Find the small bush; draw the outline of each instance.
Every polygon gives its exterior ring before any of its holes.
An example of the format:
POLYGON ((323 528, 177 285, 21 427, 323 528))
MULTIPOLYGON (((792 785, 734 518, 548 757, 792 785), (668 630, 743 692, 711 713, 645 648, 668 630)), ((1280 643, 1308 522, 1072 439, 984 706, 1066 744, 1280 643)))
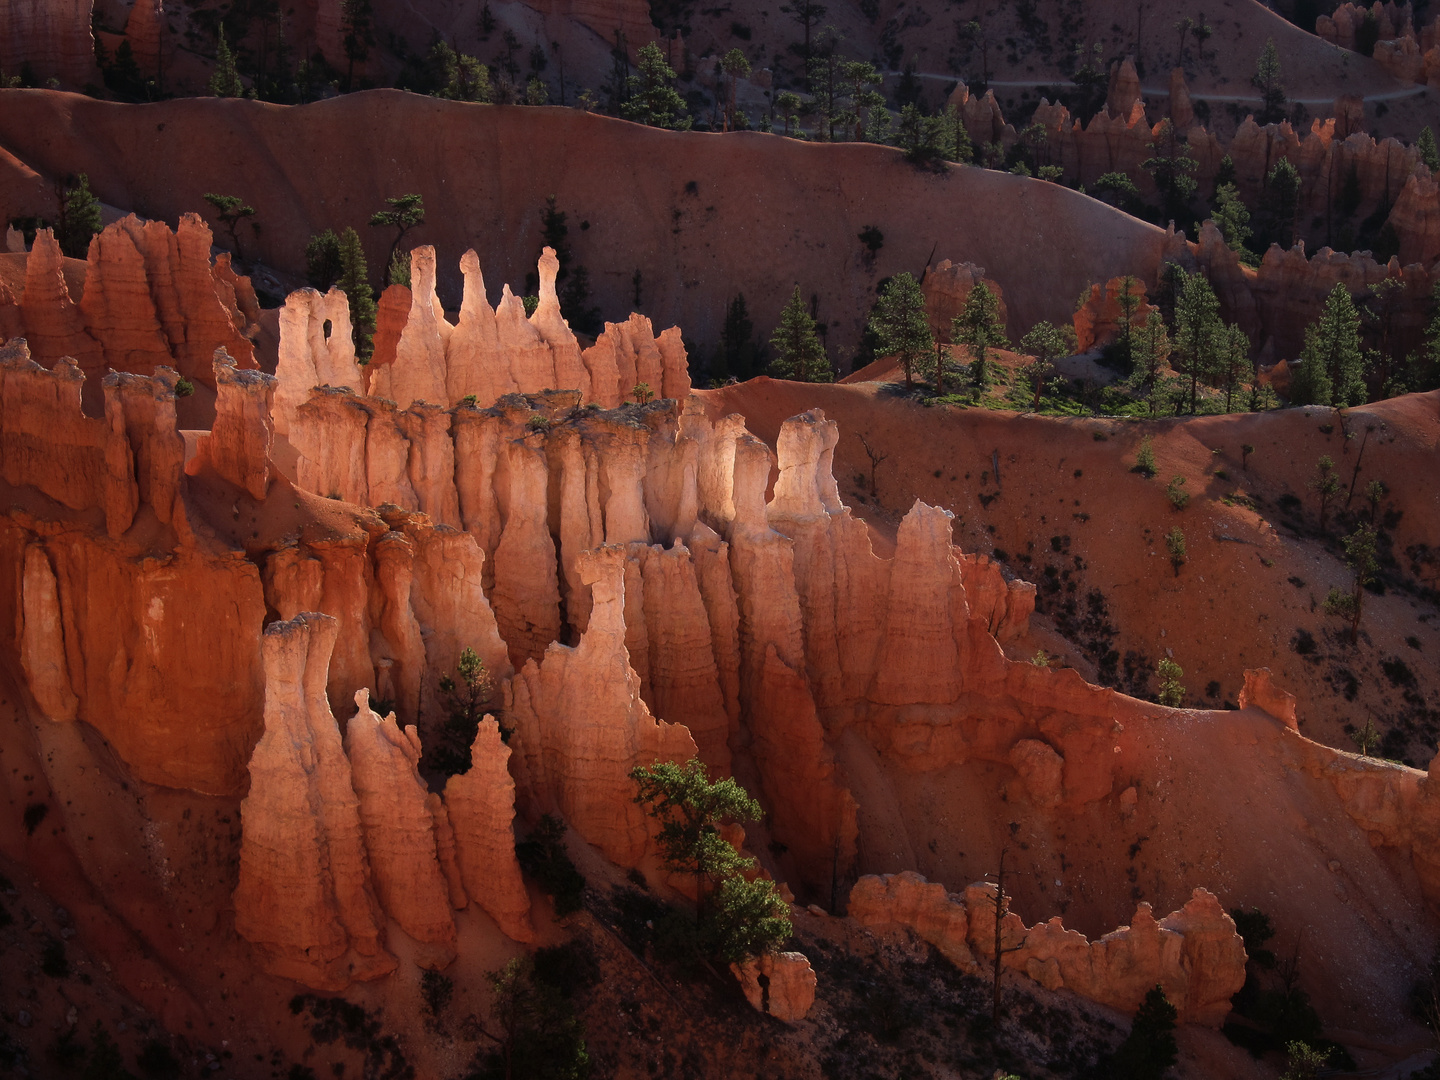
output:
POLYGON ((1170 658, 1160 658, 1157 667, 1159 682, 1158 700, 1160 704, 1170 707, 1180 707, 1184 699, 1185 688, 1181 680, 1184 674, 1183 669, 1170 658))
POLYGON ((1300 627, 1292 639, 1291 645, 1293 650, 1299 655, 1306 656, 1314 654, 1317 650, 1317 643, 1312 633, 1300 627))
POLYGON ((1177 474, 1168 483, 1166 489, 1166 496, 1177 511, 1185 509, 1191 498, 1189 494, 1183 490, 1186 483, 1186 478, 1177 474))
POLYGON ((1136 455, 1136 461, 1131 471, 1142 475, 1149 479, 1154 477, 1157 471, 1151 437, 1147 434, 1142 439, 1136 455))
POLYGON ((1177 526, 1169 531, 1165 536, 1165 540, 1170 559, 1177 577, 1181 568, 1187 560, 1188 555, 1186 537, 1182 530, 1177 526))
POLYGON ((23 812, 22 821, 28 835, 33 836, 36 831, 48 814, 49 806, 45 803, 33 803, 28 805, 23 812))
POLYGON ((174 389, 174 393, 177 398, 184 398, 193 395, 195 391, 194 385, 188 380, 184 378, 177 379, 174 389))
POLYGON ((527 419, 526 426, 532 431, 546 431, 550 426, 550 422, 546 417, 539 413, 534 413, 527 419))
POLYGON ((448 1007, 453 997, 454 991, 453 980, 437 971, 427 970, 422 975, 420 981, 420 991, 425 1010, 432 1018, 439 1018, 448 1007))

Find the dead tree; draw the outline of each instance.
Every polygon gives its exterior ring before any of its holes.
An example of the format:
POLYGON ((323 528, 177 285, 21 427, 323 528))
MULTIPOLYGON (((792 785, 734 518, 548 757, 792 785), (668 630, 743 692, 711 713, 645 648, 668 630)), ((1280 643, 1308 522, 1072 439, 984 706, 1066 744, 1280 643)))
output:
POLYGON ((889 454, 880 452, 870 444, 864 435, 860 433, 858 437, 870 461, 870 488, 871 496, 878 499, 878 490, 876 480, 876 470, 879 464, 888 458, 889 454))
POLYGON ((1007 898, 1004 888, 1004 865, 1008 848, 1002 848, 996 880, 997 889, 995 896, 995 928, 993 974, 992 1032, 998 1028, 1001 1005, 1001 978, 1004 955, 1018 951, 1023 948, 1028 940, 1028 935, 1017 944, 1008 948, 1003 947, 1003 921, 1008 912, 1007 898))

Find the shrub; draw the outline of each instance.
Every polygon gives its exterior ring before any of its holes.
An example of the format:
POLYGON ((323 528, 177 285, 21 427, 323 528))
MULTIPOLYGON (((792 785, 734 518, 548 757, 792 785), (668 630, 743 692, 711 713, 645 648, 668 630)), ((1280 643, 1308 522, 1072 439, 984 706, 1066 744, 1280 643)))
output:
POLYGON ((1170 707, 1181 707, 1186 687, 1180 681, 1184 673, 1182 668, 1170 658, 1160 658, 1157 667, 1159 682, 1158 700, 1160 704, 1170 707))
POLYGON ((48 814, 49 806, 45 803, 33 803, 27 805, 22 815, 22 821, 28 835, 33 836, 36 831, 48 814))
POLYGON ((537 880, 543 890, 552 896, 557 916, 564 916, 579 910, 583 905, 583 894, 587 881, 579 872, 570 858, 564 844, 565 823, 554 816, 545 814, 526 840, 516 845, 516 854, 523 870, 537 880))
POLYGON ((454 981, 437 971, 427 970, 422 975, 420 981, 420 991, 425 1010, 432 1018, 438 1018, 449 1006, 454 994, 454 981))
POLYGON ((177 380, 174 389, 174 393, 177 398, 184 398, 193 395, 195 391, 194 385, 188 380, 183 377, 177 380))
POLYGON ((1188 553, 1185 535, 1178 526, 1171 529, 1165 536, 1165 541, 1174 570, 1177 577, 1180 569, 1186 562, 1188 553))
POLYGON ((1177 474, 1168 483, 1166 489, 1166 496, 1177 511, 1185 509, 1190 500, 1190 495, 1183 490, 1186 483, 1186 478, 1177 474))
POLYGON ((1144 476, 1148 479, 1153 477, 1157 472, 1151 436, 1145 435, 1142 439, 1136 454, 1136 461, 1131 470, 1144 476))

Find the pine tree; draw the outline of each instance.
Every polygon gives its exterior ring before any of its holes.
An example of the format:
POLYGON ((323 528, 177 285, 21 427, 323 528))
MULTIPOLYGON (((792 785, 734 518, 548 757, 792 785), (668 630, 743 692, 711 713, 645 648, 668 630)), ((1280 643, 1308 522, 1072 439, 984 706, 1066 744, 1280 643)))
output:
POLYGON ((80 259, 87 258, 91 238, 102 229, 102 220, 100 203, 89 188, 87 174, 81 173, 75 180, 75 184, 62 188, 59 201, 60 212, 55 229, 55 238, 65 256, 80 259))
POLYGON ((1048 379, 1055 369, 1053 361, 1060 356, 1068 355, 1072 345, 1073 329, 1067 326, 1064 330, 1047 321, 1041 321, 1033 326, 1022 338, 1019 343, 1021 350, 1034 359, 1023 369, 1030 382, 1033 396, 1032 408, 1036 411, 1040 409, 1042 395, 1048 379))
POLYGON ((1362 614, 1365 586, 1373 582, 1379 570, 1377 555, 1378 533, 1372 524, 1363 522, 1355 532, 1343 540, 1347 564, 1353 572, 1352 586, 1348 592, 1335 588, 1331 589, 1323 605, 1326 613, 1346 618, 1350 623, 1350 638, 1352 645, 1358 641, 1358 629, 1362 614))
POLYGON ((1281 65, 1274 41, 1270 38, 1258 59, 1256 74, 1252 78, 1252 85, 1261 92, 1262 106, 1257 119, 1262 124, 1278 123, 1285 119, 1286 94, 1281 79, 1281 65))
POLYGON ((1416 146, 1421 162, 1427 166, 1433 174, 1440 171, 1440 146, 1432 129, 1427 126, 1421 129, 1417 139, 1416 146))
POLYGON ((215 69, 209 82, 209 89, 212 96, 219 97, 244 97, 244 89, 237 70, 235 59, 226 39, 223 21, 219 28, 215 69))
POLYGON ((1244 244, 1252 234, 1249 211, 1239 193, 1238 188, 1234 183, 1225 183, 1218 186, 1215 193, 1213 218, 1229 247, 1243 256, 1249 254, 1244 244))
POLYGON ((688 130, 693 122, 686 112, 684 100, 674 89, 672 84, 676 76, 658 45, 652 41, 641 49, 637 57, 638 74, 627 79, 629 99, 621 108, 621 115, 626 119, 652 126, 674 130, 688 130))
POLYGON ((1135 331, 1132 340, 1132 371, 1129 383, 1148 404, 1151 415, 1158 413, 1158 400, 1160 385, 1160 374, 1171 353, 1171 342, 1163 316, 1158 310, 1150 312, 1144 325, 1135 331))
POLYGON ((1247 376, 1253 374, 1253 367, 1249 357, 1251 343, 1248 336, 1240 326, 1232 324, 1226 330, 1222 340, 1219 368, 1217 373, 1226 393, 1225 412, 1231 412, 1234 399, 1247 376))
POLYGON ((347 59, 345 88, 348 93, 352 89, 355 65, 367 59, 374 39, 372 0, 341 0, 341 24, 343 48, 347 59))
POLYGON ((720 337, 720 345, 715 374, 720 379, 731 377, 744 381, 758 373, 758 349, 754 337, 754 324, 748 313, 748 306, 743 294, 738 294, 728 305, 720 337))
POLYGON ((1176 333, 1176 352, 1180 360, 1176 368, 1190 379, 1189 409, 1193 415, 1198 410, 1198 385, 1202 378, 1208 380, 1216 375, 1227 343, 1228 335, 1219 315, 1218 300, 1203 273, 1187 274, 1177 296, 1175 317, 1176 333))
POLYGON ((1301 180, 1298 171, 1288 158, 1281 158, 1267 176, 1264 203, 1271 230, 1271 240, 1287 249, 1293 246, 1295 237, 1295 220, 1299 210, 1301 180))
POLYGON ((928 354, 933 346, 933 338, 926 314, 926 302, 918 283, 910 272, 903 272, 891 279, 885 286, 873 312, 869 324, 877 339, 876 351, 883 355, 895 355, 905 374, 907 388, 913 388, 914 369, 928 354))
POLYGON ((396 254, 405 234, 425 221, 425 212, 422 196, 416 192, 395 197, 385 199, 391 209, 377 212, 371 217, 369 224, 375 227, 392 227, 397 229, 397 235, 391 246, 386 263, 387 268, 394 263, 396 254))
POLYGON ((971 378, 976 388, 982 390, 990 385, 986 362, 989 349, 1010 344, 999 314, 999 300, 984 281, 977 281, 972 288, 960 313, 952 319, 951 342, 967 345, 971 354, 971 378))
POLYGON ((772 374, 780 378, 809 382, 830 382, 833 377, 825 352, 816 332, 816 325, 802 297, 800 289, 797 284, 793 293, 782 312, 780 322, 771 338, 770 344, 776 355, 770 366, 772 374))
POLYGON ((324 293, 338 281, 343 271, 341 262, 339 237, 329 228, 320 233, 312 236, 307 244, 306 253, 307 280, 312 287, 324 293))
POLYGON ((231 236, 234 253, 237 258, 243 257, 238 236, 238 225, 244 219, 255 216, 256 212, 255 208, 248 205, 238 196, 214 193, 206 193, 203 197, 215 210, 219 219, 231 236))
POLYGON ((368 280, 368 270, 362 245, 355 229, 351 227, 346 229, 339 239, 339 260, 341 271, 337 284, 348 296, 352 329, 357 358, 366 363, 373 349, 372 340, 375 327, 376 305, 373 292, 368 280))
POLYGON ((724 115, 724 130, 728 131, 735 128, 735 117, 737 106, 738 83, 740 79, 748 77, 751 72, 751 64, 739 48, 733 48, 719 61, 721 70, 728 77, 728 89, 726 95, 724 115))
POLYGON ((1117 1080, 1160 1080, 1178 1060, 1178 1045, 1174 1035, 1178 1012, 1168 1000, 1162 988, 1157 985, 1148 992, 1132 1023, 1131 1032, 1112 1057, 1110 1075, 1117 1080))
POLYGON ((1167 213, 1173 218, 1182 218, 1197 187, 1193 174, 1199 164, 1188 153, 1188 145, 1176 132, 1171 121, 1167 118, 1161 122, 1149 147, 1152 156, 1143 162, 1141 167, 1150 174, 1160 192, 1167 213))
POLYGON ((1338 282, 1329 295, 1318 320, 1307 328, 1299 367, 1291 384, 1291 401, 1295 404, 1336 405, 1363 404, 1366 394, 1364 379, 1364 360, 1360 342, 1360 316, 1345 286, 1338 282))

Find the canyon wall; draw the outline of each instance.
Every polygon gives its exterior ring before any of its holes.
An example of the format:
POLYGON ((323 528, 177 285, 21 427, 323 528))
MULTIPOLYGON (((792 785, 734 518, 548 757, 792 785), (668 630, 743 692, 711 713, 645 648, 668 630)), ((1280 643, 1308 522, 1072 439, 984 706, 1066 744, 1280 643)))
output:
POLYGON ((26 65, 41 82, 54 78, 71 90, 100 82, 95 62, 91 20, 94 0, 5 0, 0 5, 0 73, 8 77, 17 77, 26 65))

